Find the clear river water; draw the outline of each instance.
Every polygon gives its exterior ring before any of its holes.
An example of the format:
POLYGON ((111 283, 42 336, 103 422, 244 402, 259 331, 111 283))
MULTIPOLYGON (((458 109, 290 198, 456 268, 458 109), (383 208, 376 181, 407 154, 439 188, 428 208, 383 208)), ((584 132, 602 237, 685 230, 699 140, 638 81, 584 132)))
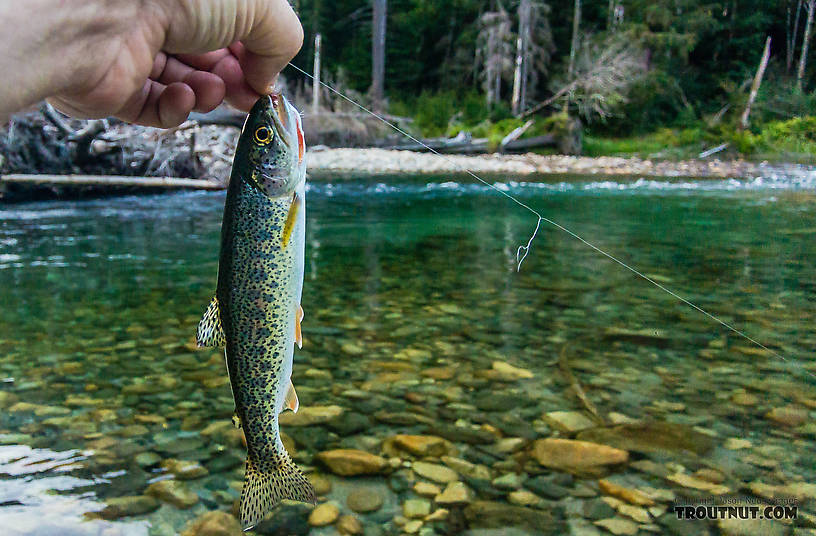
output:
MULTIPOLYGON (((573 177, 527 182, 497 182, 497 186, 765 345, 763 350, 560 231, 544 223, 520 272, 516 272, 515 252, 535 228, 536 218, 494 191, 458 176, 321 177, 312 181, 308 194, 303 349, 296 351, 293 377, 302 410, 280 426, 299 465, 316 481, 320 499, 338 508, 284 504, 256 529, 259 534, 699 534, 783 534, 816 526, 816 330, 816 176, 782 177, 740 181, 573 177), (685 500, 699 505, 728 496, 746 502, 788 499, 799 507, 796 520, 678 520, 673 507, 685 500), (361 475, 344 475, 325 453, 367 452, 347 462, 361 475)), ((242 482, 244 449, 230 422, 233 405, 221 351, 195 348, 195 329, 215 286, 223 193, 178 193, 165 195, 0 205, 0 533, 15 535, 163 535, 201 532, 191 523, 228 523, 229 519, 201 517, 210 511, 232 512, 242 482)))

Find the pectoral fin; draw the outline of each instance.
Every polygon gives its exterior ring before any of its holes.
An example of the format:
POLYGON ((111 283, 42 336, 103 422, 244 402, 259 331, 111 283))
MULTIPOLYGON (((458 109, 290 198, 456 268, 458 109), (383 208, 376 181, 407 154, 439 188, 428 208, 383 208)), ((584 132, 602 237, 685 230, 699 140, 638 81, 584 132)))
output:
POLYGON ((286 221, 283 228, 282 237, 282 244, 284 247, 288 244, 297 221, 297 217, 302 203, 300 196, 295 192, 292 199, 286 221))
POLYGON ((298 348, 302 348, 302 341, 301 322, 304 317, 304 313, 302 308, 299 304, 296 314, 295 319, 295 341, 298 346, 298 348))
POLYGON ((222 346, 226 344, 224 332, 222 327, 220 311, 217 297, 213 297, 198 326, 196 338, 198 347, 222 346))
POLYGON ((299 408, 299 401, 293 384, 290 379, 288 388, 285 399, 284 409, 289 409, 296 413, 299 408))

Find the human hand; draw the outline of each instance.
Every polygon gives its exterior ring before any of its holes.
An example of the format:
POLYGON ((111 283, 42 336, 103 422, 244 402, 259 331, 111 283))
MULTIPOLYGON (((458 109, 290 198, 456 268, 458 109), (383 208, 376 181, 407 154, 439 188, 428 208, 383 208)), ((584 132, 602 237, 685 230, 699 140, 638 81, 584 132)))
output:
POLYGON ((270 94, 276 77, 301 47, 303 36, 299 20, 286 0, 32 0, 18 2, 0 0, 0 19, 6 22, 10 31, 0 38, 5 57, 0 57, 0 72, 5 72, 6 80, 0 90, 0 123, 5 121, 7 114, 46 98, 57 108, 71 116, 86 118, 115 116, 132 123, 166 128, 181 124, 192 110, 208 112, 225 100, 240 109, 247 111, 261 94, 270 94))

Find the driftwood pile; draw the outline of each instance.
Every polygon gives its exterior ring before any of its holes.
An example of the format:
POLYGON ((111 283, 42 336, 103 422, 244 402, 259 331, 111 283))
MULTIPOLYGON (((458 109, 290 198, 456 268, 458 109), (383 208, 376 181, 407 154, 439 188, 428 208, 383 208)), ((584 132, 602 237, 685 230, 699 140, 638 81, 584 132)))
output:
POLYGON ((212 189, 225 182, 228 176, 237 133, 235 129, 188 122, 176 128, 165 130, 130 125, 114 119, 84 121, 69 119, 44 103, 39 110, 14 116, 0 131, 0 199, 9 200, 70 196, 97 195, 101 193, 122 193, 133 189, 200 188, 212 189), (178 177, 203 180, 201 184, 174 180, 178 177), (163 180, 144 181, 143 177, 155 177, 163 180))
POLYGON ((112 174, 128 176, 169 176, 202 178, 208 175, 204 160, 219 158, 218 152, 200 150, 205 143, 209 147, 213 136, 226 154, 231 154, 227 139, 220 139, 215 132, 203 132, 188 125, 168 130, 162 130, 129 125, 114 119, 82 121, 67 118, 44 104, 39 111, 15 116, 0 132, 0 154, 3 158, 0 173, 77 174, 112 174))

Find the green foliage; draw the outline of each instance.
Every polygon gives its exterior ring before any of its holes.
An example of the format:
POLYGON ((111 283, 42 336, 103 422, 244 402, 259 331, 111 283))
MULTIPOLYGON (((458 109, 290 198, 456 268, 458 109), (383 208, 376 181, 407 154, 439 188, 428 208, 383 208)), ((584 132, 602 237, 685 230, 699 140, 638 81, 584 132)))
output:
POLYGON ((763 84, 760 89, 756 102, 753 107, 752 116, 753 121, 761 124, 788 118, 806 116, 816 111, 816 91, 807 92, 799 90, 793 80, 780 79, 781 73, 771 83, 763 84))
POLYGON ((767 125, 762 131, 762 135, 765 139, 776 142, 788 142, 792 141, 808 143, 816 143, 816 117, 810 116, 806 117, 797 117, 787 121, 774 122, 767 125))
POLYGON ((769 123, 763 127, 758 135, 752 136, 751 140, 755 142, 751 148, 755 151, 780 155, 790 159, 797 160, 813 161, 816 157, 816 117, 812 116, 794 118, 786 121, 778 121, 769 123))
POLYGON ((392 114, 413 117, 416 126, 424 136, 430 137, 444 135, 447 130, 450 119, 456 113, 459 100, 453 92, 441 92, 437 93, 423 92, 418 96, 412 99, 407 99, 400 101, 392 101, 389 108, 392 114))
POLYGON ((584 155, 593 157, 604 156, 616 156, 635 155, 646 156, 657 153, 666 148, 666 145, 652 136, 643 137, 621 138, 602 138, 588 135, 583 138, 583 145, 584 155))
POLYGON ((731 140, 737 152, 744 155, 749 155, 754 153, 759 145, 761 140, 760 136, 754 134, 748 130, 743 131, 735 131, 731 136, 731 140))
POLYGON ((754 130, 739 131, 733 124, 722 124, 715 127, 707 127, 699 121, 693 128, 661 128, 650 134, 625 138, 606 138, 589 135, 584 138, 584 154, 591 156, 637 155, 643 157, 684 158, 694 158, 706 148, 728 142, 730 146, 725 155, 738 155, 756 158, 773 158, 812 163, 816 161, 816 117, 806 116, 783 121, 770 122, 754 130))

